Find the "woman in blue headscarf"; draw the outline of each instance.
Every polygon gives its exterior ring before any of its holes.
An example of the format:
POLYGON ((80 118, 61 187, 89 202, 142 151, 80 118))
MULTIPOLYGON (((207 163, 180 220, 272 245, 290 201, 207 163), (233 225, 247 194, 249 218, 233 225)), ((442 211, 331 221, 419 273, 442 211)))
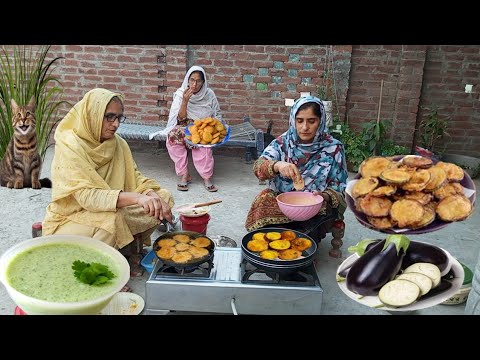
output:
POLYGON ((327 133, 325 110, 321 100, 310 95, 297 100, 292 107, 289 122, 289 129, 270 143, 256 162, 253 169, 256 176, 261 180, 269 180, 269 188, 265 189, 255 198, 247 217, 245 226, 248 232, 267 226, 274 225, 289 224, 291 228, 302 229, 302 222, 294 222, 283 214, 279 208, 276 199, 277 194, 294 190, 294 181, 304 179, 304 190, 323 196, 325 204, 320 211, 309 223, 320 223, 322 217, 334 214, 337 219, 342 219, 346 208, 344 194, 348 177, 343 144, 327 133))

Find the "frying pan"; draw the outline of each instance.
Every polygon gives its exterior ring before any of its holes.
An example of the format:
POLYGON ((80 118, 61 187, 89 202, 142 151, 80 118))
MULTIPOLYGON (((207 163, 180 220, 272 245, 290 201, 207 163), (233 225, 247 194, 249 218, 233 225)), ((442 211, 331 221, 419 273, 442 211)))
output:
POLYGON ((176 268, 181 268, 194 267, 208 261, 213 258, 215 247, 215 242, 207 236, 197 232, 187 231, 177 231, 173 232, 169 232, 162 235, 156 239, 153 245, 153 249, 155 254, 160 261, 167 265, 172 266, 176 268), (197 259, 193 259, 188 262, 184 263, 177 263, 171 260, 159 258, 155 252, 160 249, 159 241, 163 239, 172 239, 176 235, 185 235, 189 236, 192 240, 199 237, 204 237, 209 239, 211 243, 206 249, 209 251, 209 254, 204 257, 197 259))
POLYGON ((282 272, 282 273, 293 272, 309 265, 313 262, 317 248, 317 244, 312 238, 305 234, 298 231, 286 228, 261 228, 248 233, 243 237, 241 246, 243 255, 246 259, 248 261, 259 268, 269 271, 282 272), (247 243, 251 240, 254 234, 260 232, 264 233, 271 232, 282 232, 285 231, 293 231, 297 237, 307 238, 312 241, 312 246, 302 252, 302 257, 294 260, 270 260, 261 258, 258 253, 250 251, 247 247, 247 243))

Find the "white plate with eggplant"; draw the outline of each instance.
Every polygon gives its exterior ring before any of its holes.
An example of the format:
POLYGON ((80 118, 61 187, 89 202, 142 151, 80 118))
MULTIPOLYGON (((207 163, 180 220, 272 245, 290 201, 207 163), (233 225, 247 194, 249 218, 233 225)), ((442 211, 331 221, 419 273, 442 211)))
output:
POLYGON ((464 270, 460 263, 445 249, 423 242, 411 241, 404 235, 388 235, 384 240, 374 240, 368 239, 360 241, 356 246, 349 247, 349 251, 354 253, 345 260, 339 267, 336 274, 339 287, 350 298, 363 305, 388 311, 414 311, 434 306, 440 304, 456 294, 461 287, 464 280, 464 270))

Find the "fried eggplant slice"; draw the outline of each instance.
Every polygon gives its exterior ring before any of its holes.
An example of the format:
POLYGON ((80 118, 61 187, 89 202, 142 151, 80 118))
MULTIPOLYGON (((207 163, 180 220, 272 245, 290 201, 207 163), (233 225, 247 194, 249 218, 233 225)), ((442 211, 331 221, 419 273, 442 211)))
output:
POLYGON ((392 204, 390 211, 390 215, 392 220, 396 222, 398 227, 401 228, 407 227, 413 224, 420 222, 424 215, 425 211, 424 207, 417 201, 413 200, 402 199, 397 201, 392 204))
POLYGON ((173 239, 162 239, 158 241, 158 246, 163 247, 172 247, 176 245, 177 243, 177 241, 173 239))
POLYGON ((273 250, 265 250, 260 253, 260 257, 264 259, 272 260, 277 259, 279 254, 277 251, 273 250))
POLYGON ((256 252, 260 252, 268 249, 268 242, 265 240, 256 239, 254 240, 250 240, 247 244, 247 248, 251 251, 256 252))
POLYGON ((199 259, 204 257, 208 255, 209 253, 209 252, 206 248, 202 248, 191 246, 188 250, 192 255, 194 259, 199 259))
POLYGON ((411 229, 418 229, 428 225, 434 221, 436 217, 436 215, 435 210, 429 207, 425 206, 424 208, 425 212, 424 215, 419 222, 411 225, 410 226, 411 229))
POLYGON ((426 186, 430 180, 431 176, 430 172, 428 170, 422 169, 417 169, 412 175, 412 176, 408 182, 402 185, 402 189, 407 191, 414 192, 414 191, 418 192, 423 190, 426 186))
POLYGON ((198 237, 190 242, 190 244, 194 246, 199 247, 205 248, 211 245, 211 240, 205 237, 198 237))
POLYGON ((362 212, 368 216, 375 217, 384 217, 389 215, 391 206, 392 206, 392 201, 387 198, 383 197, 376 197, 368 195, 363 198, 359 199, 357 203, 357 208, 362 212))
POLYGON ((306 238, 298 238, 291 241, 291 247, 289 248, 294 249, 299 251, 303 251, 311 247, 312 245, 312 241, 306 238))
POLYGON ((190 261, 193 257, 193 256, 190 252, 186 251, 181 251, 183 252, 178 252, 172 256, 171 260, 176 263, 186 263, 190 261))
POLYGON ((424 189, 424 191, 431 192, 432 192, 444 184, 447 180, 447 176, 446 172, 440 167, 434 166, 426 170, 430 172, 431 176, 430 180, 427 184, 424 189))
POLYGON ((175 247, 175 249, 178 251, 176 252, 188 251, 192 246, 192 245, 184 243, 178 243, 175 247))
POLYGON ((166 247, 162 247, 158 250, 156 252, 157 256, 162 259, 170 259, 175 255, 177 251, 176 251, 175 247, 167 246, 166 247))
POLYGON ((404 184, 408 182, 412 176, 412 172, 409 171, 405 169, 394 168, 390 168, 390 169, 385 170, 380 174, 380 178, 386 182, 390 184, 395 184, 400 185, 404 184))
POLYGON ((437 199, 441 200, 446 197, 452 195, 460 194, 461 196, 464 192, 463 187, 460 183, 455 182, 451 182, 443 185, 435 190, 434 190, 433 194, 437 199))
POLYGON ((381 197, 386 196, 392 196, 397 191, 397 187, 393 185, 384 185, 386 186, 381 186, 377 188, 371 192, 370 193, 371 196, 381 197))
POLYGON ((473 207, 469 199, 462 195, 457 194, 448 196, 440 201, 436 209, 436 212, 441 219, 449 222, 454 221, 458 221, 466 219, 473 211, 473 207))
POLYGON ((290 248, 291 244, 290 241, 286 240, 276 240, 272 241, 268 244, 270 248, 274 249, 275 250, 285 250, 289 248, 290 248))
POLYGON ((375 177, 365 177, 360 179, 354 184, 354 185, 352 189, 352 195, 355 199, 366 195, 375 189, 379 184, 379 180, 375 177))
POLYGON ((366 178, 369 177, 379 177, 381 173, 385 170, 390 166, 391 162, 390 160, 384 157, 371 157, 366 159, 360 164, 359 171, 362 177, 366 178))
POLYGON ((431 159, 424 157, 416 155, 406 155, 401 161, 403 164, 409 167, 416 168, 423 168, 423 169, 431 167, 433 165, 433 161, 431 159))
POLYGON ((300 257, 302 253, 298 250, 292 249, 287 249, 285 250, 279 251, 279 253, 278 257, 283 260, 292 260, 296 259, 300 257))
POLYGON ((290 230, 286 230, 286 231, 281 232, 281 238, 282 240, 286 240, 290 241, 296 238, 296 233, 290 230))
POLYGON ((447 180, 451 182, 460 182, 464 177, 464 170, 456 164, 439 161, 435 166, 441 168, 446 172, 447 176, 447 180))
POLYGON ((373 217, 367 216, 367 219, 370 224, 374 227, 378 229, 389 229, 393 228, 395 224, 391 219, 389 216, 383 217, 373 217))
POLYGON ((179 242, 183 243, 187 243, 190 242, 191 239, 190 238, 188 235, 180 234, 176 234, 178 235, 174 235, 173 238, 174 239, 179 242))
POLYGON ((408 192, 403 195, 403 199, 414 200, 415 200, 424 205, 428 204, 433 198, 433 196, 431 193, 419 192, 408 192))

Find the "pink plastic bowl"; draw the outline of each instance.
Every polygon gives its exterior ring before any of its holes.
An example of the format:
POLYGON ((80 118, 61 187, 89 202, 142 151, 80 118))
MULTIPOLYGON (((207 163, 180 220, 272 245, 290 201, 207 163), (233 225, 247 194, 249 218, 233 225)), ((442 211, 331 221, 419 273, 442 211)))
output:
POLYGON ((319 195, 314 195, 310 192, 303 192, 293 191, 291 192, 281 193, 276 197, 280 210, 290 219, 296 221, 304 221, 309 219, 318 214, 323 202, 323 197, 319 195))

